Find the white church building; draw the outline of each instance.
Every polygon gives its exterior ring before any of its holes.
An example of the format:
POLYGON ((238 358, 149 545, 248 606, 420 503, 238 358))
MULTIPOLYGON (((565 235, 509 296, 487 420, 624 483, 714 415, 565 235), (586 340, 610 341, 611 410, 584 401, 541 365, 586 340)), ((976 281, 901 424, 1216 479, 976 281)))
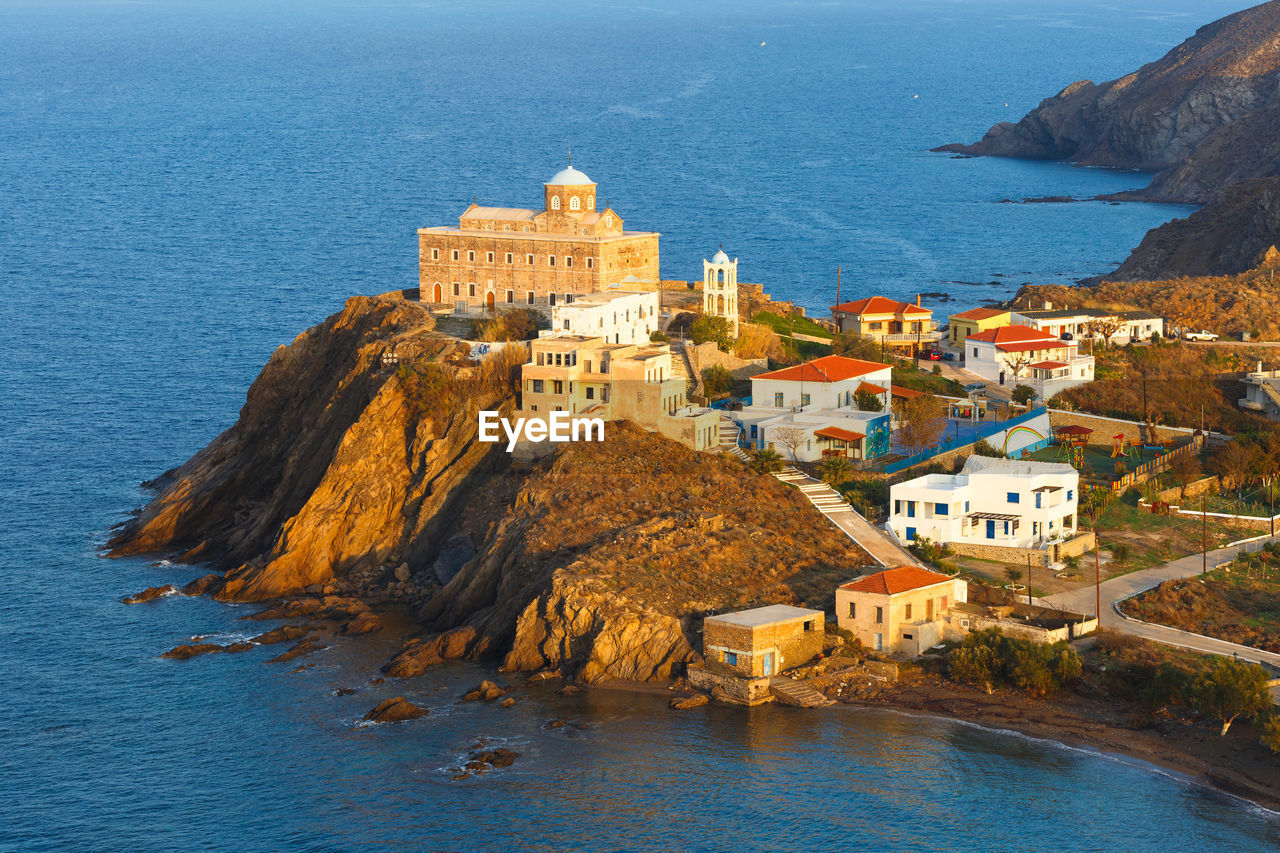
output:
POLYGON ((738 336, 739 328, 737 275, 738 258, 731 261, 721 248, 716 252, 711 261, 703 260, 704 272, 702 288, 703 296, 702 313, 707 316, 724 317, 729 321, 734 336, 738 336))

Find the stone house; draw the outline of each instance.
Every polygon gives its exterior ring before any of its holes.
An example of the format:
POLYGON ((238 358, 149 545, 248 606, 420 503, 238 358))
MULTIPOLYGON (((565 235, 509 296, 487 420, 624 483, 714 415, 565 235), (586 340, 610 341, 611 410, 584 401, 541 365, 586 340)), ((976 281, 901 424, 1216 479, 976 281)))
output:
POLYGON ((773 605, 708 617, 703 621, 703 652, 708 671, 729 673, 748 678, 772 677, 785 669, 801 665, 822 652, 825 635, 825 615, 820 611, 784 605, 773 605))
POLYGON ((916 655, 942 640, 947 632, 949 611, 954 605, 967 601, 967 585, 965 581, 915 566, 900 566, 857 579, 839 586, 835 593, 837 626, 853 633, 866 647, 875 651, 916 655))

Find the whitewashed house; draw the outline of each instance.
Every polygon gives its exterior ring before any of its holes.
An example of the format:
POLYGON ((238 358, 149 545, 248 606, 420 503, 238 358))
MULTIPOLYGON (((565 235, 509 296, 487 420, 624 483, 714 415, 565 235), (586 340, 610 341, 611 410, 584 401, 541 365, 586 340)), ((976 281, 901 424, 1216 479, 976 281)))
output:
POLYGON ((1068 464, 969 456, 960 474, 928 474, 890 487, 889 525, 900 540, 909 543, 924 537, 939 543, 1001 546, 1016 548, 1038 548, 1048 542, 1065 540, 1076 534, 1079 481, 1078 471, 1068 464))
POLYGON ((608 290, 575 297, 572 302, 557 305, 552 308, 552 329, 541 334, 545 336, 568 334, 602 338, 606 343, 644 346, 650 344, 650 334, 659 328, 659 294, 654 292, 608 290))
POLYGON ((774 448, 784 457, 814 462, 832 454, 858 460, 880 456, 889 450, 891 387, 891 369, 888 365, 833 355, 752 377, 752 402, 741 410, 726 413, 740 426, 742 442, 753 449, 774 448))
POLYGON ((1103 339, 1097 323, 1102 320, 1112 320, 1117 328, 1108 338, 1109 343, 1124 345, 1132 341, 1149 341, 1154 333, 1163 336, 1165 332, 1164 321, 1160 316, 1148 311, 1129 311, 1109 312, 1098 309, 1052 309, 1052 304, 1047 302, 1047 308, 1011 312, 1011 323, 1028 326, 1066 340, 1103 339))
POLYGON ((1094 379, 1094 357, 1079 354, 1077 341, 1065 341, 1052 334, 1023 325, 1008 325, 969 335, 965 341, 965 368, 988 381, 1011 387, 1021 384, 1030 386, 1042 400, 1073 387, 1090 382, 1094 379))

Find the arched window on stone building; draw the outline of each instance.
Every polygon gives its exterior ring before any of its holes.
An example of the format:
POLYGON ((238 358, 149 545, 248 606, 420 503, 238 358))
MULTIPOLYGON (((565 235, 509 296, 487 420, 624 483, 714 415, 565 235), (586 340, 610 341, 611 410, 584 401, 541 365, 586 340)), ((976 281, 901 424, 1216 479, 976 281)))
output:
POLYGON ((595 205, 593 196, 588 196, 587 201, 587 208, 589 211, 594 210, 595 205))
POLYGON ((551 200, 551 210, 560 210, 560 198, 557 196, 553 196, 551 200))
POLYGON ((569 206, 570 211, 580 211, 580 201, 579 197, 575 195, 570 197, 569 206))

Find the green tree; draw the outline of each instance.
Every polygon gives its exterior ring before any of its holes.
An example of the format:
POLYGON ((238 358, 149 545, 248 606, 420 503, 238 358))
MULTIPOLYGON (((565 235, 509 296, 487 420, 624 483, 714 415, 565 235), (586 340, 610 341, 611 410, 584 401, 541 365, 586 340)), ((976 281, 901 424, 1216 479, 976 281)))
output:
POLYGON ((720 350, 727 353, 731 352, 734 339, 732 332, 732 326, 727 318, 703 315, 693 321, 690 327, 690 337, 696 345, 711 341, 715 342, 720 350))
POLYGON ((971 451, 973 455, 996 458, 1006 458, 1006 454, 992 445, 984 438, 977 440, 973 446, 971 451))
POLYGON ((869 361, 878 362, 883 361, 881 345, 871 340, 865 339, 855 333, 837 333, 833 339, 831 345, 833 354, 869 361))
POLYGON ((904 447, 914 454, 934 445, 938 442, 946 428, 946 407, 942 400, 930 392, 898 403, 897 409, 899 424, 899 437, 904 447))
POLYGON ((650 333, 650 341, 654 343, 667 343, 671 339, 665 334, 659 330, 655 330, 650 333))
POLYGON ((748 463, 751 468, 759 473, 774 473, 783 469, 784 459, 773 449, 767 448, 755 452, 748 463))
POLYGON ((731 372, 721 365, 713 365, 702 370, 703 390, 708 397, 730 391, 734 383, 734 378, 731 372))
POLYGON ((1259 722, 1260 742, 1274 753, 1280 753, 1280 715, 1272 712, 1259 722))
POLYGON ((883 404, 879 395, 870 391, 856 391, 854 397, 856 406, 860 411, 875 412, 881 412, 883 409, 883 404))
POLYGON ((1269 710, 1272 704, 1267 686, 1268 674, 1263 668, 1255 664, 1232 659, 1223 658, 1216 661, 1212 668, 1195 679, 1191 687, 1192 703, 1197 712, 1205 717, 1217 719, 1222 722, 1221 735, 1226 735, 1231 724, 1241 716, 1253 716, 1269 710))
POLYGON ((1024 384, 1017 384, 1011 393, 1011 398, 1014 403, 1025 406, 1031 403, 1036 397, 1036 391, 1031 387, 1024 384))
POLYGON ((842 456, 831 456, 823 459, 818 465, 821 479, 833 487, 848 480, 852 471, 852 466, 848 459, 842 456))
POLYGON ((1010 566, 1005 569, 1005 574, 1006 576, 1012 584, 1018 584, 1023 576, 1023 571, 1016 567, 1010 566))
POLYGON ((947 659, 948 674, 956 681, 980 685, 990 695, 997 681, 1001 666, 995 649, 988 645, 967 643, 959 648, 952 650, 947 659))

